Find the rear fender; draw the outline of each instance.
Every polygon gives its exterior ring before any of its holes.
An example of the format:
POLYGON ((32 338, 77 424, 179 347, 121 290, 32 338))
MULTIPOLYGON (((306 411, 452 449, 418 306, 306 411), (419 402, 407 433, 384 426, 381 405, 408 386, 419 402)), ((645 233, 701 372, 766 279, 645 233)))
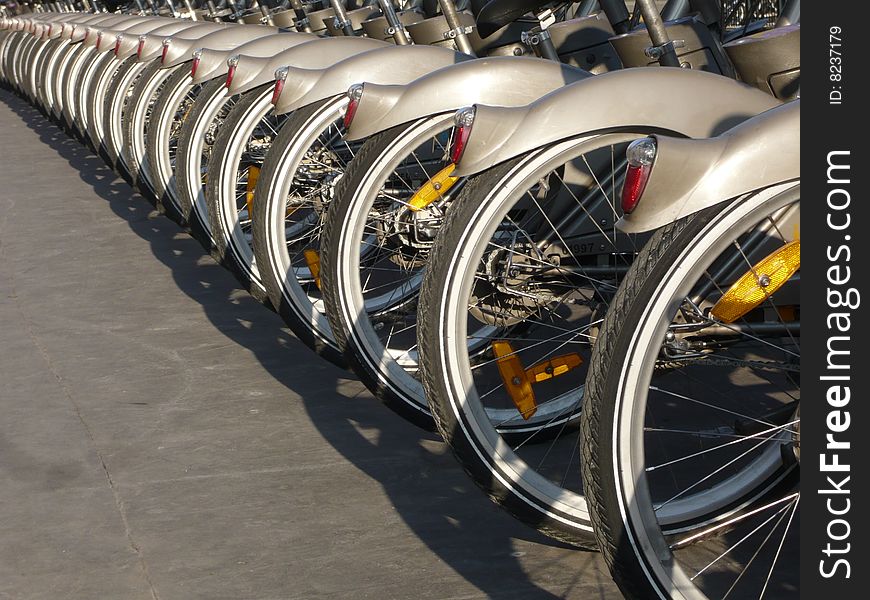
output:
POLYGON ((237 55, 268 58, 282 51, 306 42, 318 39, 315 35, 303 33, 291 32, 287 33, 276 33, 252 40, 233 49, 221 50, 204 47, 193 83, 198 84, 222 75, 226 74, 228 70, 227 61, 231 56, 237 55))
POLYGON ((312 69, 322 69, 361 52, 389 46, 388 42, 360 37, 341 37, 339 38, 319 38, 299 45, 267 58, 241 57, 236 69, 229 92, 230 95, 238 94, 275 80, 275 70, 280 67, 297 65, 312 69))
POLYGON ((106 39, 108 44, 109 37, 114 41, 114 36, 132 26, 142 17, 139 17, 120 16, 112 20, 102 21, 98 24, 91 24, 84 28, 83 34, 83 42, 85 46, 90 46, 95 47, 101 33, 106 39))
POLYGON ((61 34, 61 38, 71 40, 75 29, 82 28, 89 24, 95 24, 100 22, 100 20, 104 20, 108 17, 105 15, 88 15, 76 14, 76 18, 68 22, 66 27, 63 28, 61 34))
POLYGON ((117 15, 101 15, 97 17, 85 20, 77 25, 69 34, 69 38, 71 42, 75 43, 83 41, 88 31, 91 27, 95 27, 101 24, 111 23, 115 21, 119 18, 117 15))
POLYGON ((586 79, 553 92, 526 106, 507 108, 479 105, 465 150, 456 171, 456 175, 467 176, 549 144, 572 137, 605 129, 620 128, 662 131, 685 137, 704 138, 717 135, 755 115, 782 104, 777 99, 756 89, 722 76, 700 71, 670 68, 648 68, 644 67, 611 72, 586 79))
MULTIPOLYGON (((139 46, 139 36, 146 33, 150 33, 162 27, 165 27, 174 20, 161 17, 154 17, 137 24, 123 32, 118 34, 121 38, 121 42, 118 47, 118 58, 123 59, 136 54, 136 50, 139 46)), ((181 27, 181 24, 176 23, 176 26, 181 27)))
POLYGON ((178 38, 181 40, 196 40, 217 30, 225 29, 236 26, 231 24, 223 24, 196 22, 185 22, 185 26, 174 29, 170 31, 164 31, 163 28, 142 35, 143 41, 142 52, 139 56, 138 62, 147 62, 161 57, 163 49, 163 41, 168 38, 178 38))
POLYGON ((800 178, 800 101, 797 100, 761 113, 717 137, 698 140, 658 136, 656 158, 641 200, 633 212, 623 217, 616 225, 622 230, 632 234, 652 230, 724 201, 744 194, 790 182, 796 183, 800 178))
POLYGON ((182 63, 192 60, 192 51, 197 48, 212 48, 216 50, 230 50, 252 40, 273 34, 279 33, 277 28, 260 25, 240 25, 213 32, 193 40, 180 39, 176 37, 171 37, 163 64, 163 68, 170 68, 182 63))
POLYGON ((67 23, 75 20, 75 14, 71 13, 63 13, 60 17, 52 22, 50 30, 46 32, 44 38, 51 40, 61 38, 63 32, 66 27, 67 23))
POLYGON ((591 77, 591 73, 575 67, 535 58, 511 57, 489 57, 461 63, 443 68, 423 76, 405 86, 366 84, 354 118, 347 134, 349 140, 362 139, 395 126, 427 116, 451 111, 477 103, 510 106, 524 105, 555 89, 591 77))
POLYGON ((126 20, 123 22, 114 22, 109 25, 101 24, 97 26, 90 27, 90 33, 84 43, 88 46, 93 46, 97 52, 102 53, 107 52, 114 49, 117 36, 138 25, 141 21, 141 17, 138 17, 134 20, 126 20))
POLYGON ((390 46, 361 53, 345 59, 325 69, 314 69, 291 67, 275 109, 275 114, 283 114, 318 101, 345 93, 351 84, 366 82, 382 84, 406 84, 427 73, 472 59, 471 56, 441 47, 421 45, 413 46, 390 46))
POLYGON ((185 28, 190 25, 187 23, 180 23, 176 20, 163 18, 154 18, 136 25, 119 34, 121 41, 119 46, 118 55, 118 59, 124 59, 135 54, 138 48, 138 40, 140 35, 154 32, 159 29, 166 34, 170 34, 185 28))

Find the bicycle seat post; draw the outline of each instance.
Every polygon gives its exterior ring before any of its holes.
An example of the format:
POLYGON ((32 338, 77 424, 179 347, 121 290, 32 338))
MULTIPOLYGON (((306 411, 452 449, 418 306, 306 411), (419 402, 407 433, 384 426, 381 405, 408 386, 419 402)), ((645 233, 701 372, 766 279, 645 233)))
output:
POLYGON ((631 17, 623 0, 600 0, 600 5, 612 27, 616 34, 620 34, 627 33, 630 28, 630 21, 631 17))
POLYGON ((311 33, 310 21, 304 9, 304 6, 301 0, 290 0, 290 5, 294 12, 295 18, 295 26, 297 31, 311 33))
POLYGON ((670 67, 681 67, 680 62, 674 50, 678 43, 670 40, 662 19, 655 5, 654 0, 636 0, 652 43, 651 47, 646 50, 647 57, 658 60, 660 65, 670 67))
POLYGON ((186 9, 189 16, 192 21, 197 21, 198 18, 194 9, 190 1, 191 0, 183 0, 186 9))
POLYGON ((547 29, 556 21, 555 15, 550 8, 538 11, 535 14, 539 24, 527 32, 522 33, 521 39, 524 44, 532 48, 535 53, 542 58, 560 63, 558 53, 547 29))
POLYGON ((476 55, 469 41, 466 29, 460 23, 458 14, 453 0, 438 0, 442 12, 450 29, 444 34, 453 39, 459 52, 473 56, 476 55))
POLYGON ((389 26, 387 30, 388 35, 392 35, 397 45, 408 45, 411 43, 406 31, 397 14, 392 4, 391 0, 378 0, 378 3, 389 26))
POLYGON ((334 22, 335 26, 343 32, 345 36, 351 37, 355 35, 353 28, 352 23, 348 17, 345 7, 341 0, 330 0, 335 13, 334 22))

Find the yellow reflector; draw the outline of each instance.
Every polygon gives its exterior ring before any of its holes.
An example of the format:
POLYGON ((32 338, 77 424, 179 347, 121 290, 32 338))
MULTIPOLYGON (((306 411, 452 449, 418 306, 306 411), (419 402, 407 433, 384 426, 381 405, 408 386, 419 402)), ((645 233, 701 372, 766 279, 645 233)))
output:
POLYGON ((304 257, 317 287, 319 290, 321 285, 320 270, 320 261, 318 252, 307 248, 304 252, 304 257))
POLYGON ((421 210, 444 195, 456 182, 459 178, 451 175, 455 169, 455 164, 452 163, 440 171, 429 180, 414 194, 409 202, 411 210, 416 211, 421 210))
POLYGON ((252 205, 254 197, 254 193, 260 173, 260 168, 251 164, 248 168, 246 190, 246 201, 248 213, 250 216, 252 213, 252 205))
POLYGON ((526 372, 528 376, 535 384, 561 375, 579 366, 583 361, 579 354, 573 353, 553 358, 544 363, 529 368, 526 372))
POLYGON ((800 267, 800 240, 795 240, 783 246, 763 259, 735 282, 713 307, 710 314, 718 320, 725 323, 732 323, 758 306, 766 299, 777 291, 800 267))
POLYGON ((492 348, 497 360, 497 365, 507 391, 510 397, 523 419, 527 420, 536 413, 537 406, 534 393, 532 389, 531 384, 519 358, 515 353, 509 342, 500 340, 492 342, 492 348))

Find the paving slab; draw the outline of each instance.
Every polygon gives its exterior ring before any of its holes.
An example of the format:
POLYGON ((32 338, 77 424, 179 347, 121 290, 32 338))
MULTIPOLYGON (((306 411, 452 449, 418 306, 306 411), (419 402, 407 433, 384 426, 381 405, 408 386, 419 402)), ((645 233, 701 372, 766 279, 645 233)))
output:
POLYGON ((406 423, 379 404, 352 375, 319 359, 281 327, 280 319, 242 292, 231 275, 212 261, 197 242, 164 217, 96 157, 17 96, 0 90, 0 485, 0 598, 186 598, 615 599, 620 597, 599 556, 551 542, 495 507, 469 480, 437 438, 406 423))

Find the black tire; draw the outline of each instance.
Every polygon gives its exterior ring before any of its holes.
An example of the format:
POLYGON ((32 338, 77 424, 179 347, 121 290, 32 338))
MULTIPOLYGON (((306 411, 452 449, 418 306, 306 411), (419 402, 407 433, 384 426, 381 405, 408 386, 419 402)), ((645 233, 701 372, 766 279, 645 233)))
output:
POLYGON ((327 308, 326 312, 335 341, 350 367, 371 392, 385 405, 406 420, 426 430, 435 430, 435 423, 427 406, 417 407, 385 383, 385 374, 378 371, 362 355, 365 351, 358 344, 348 330, 343 318, 339 293, 343 282, 337 266, 343 240, 345 217, 356 197, 354 193, 372 171, 378 167, 380 158, 389 147, 407 131, 416 127, 416 123, 397 126, 368 138, 351 163, 336 187, 335 198, 330 205, 325 221, 321 243, 321 269, 322 292, 327 308))
POLYGON ((77 129, 78 108, 76 104, 75 81, 80 80, 83 75, 83 71, 87 66, 87 59, 92 57, 92 48, 79 44, 70 59, 69 63, 62 74, 59 90, 63 96, 62 111, 62 119, 66 130, 73 136, 78 136, 77 129))
MULTIPOLYGON (((264 162, 256 189, 257 198, 267 198, 267 201, 254 201, 253 206, 253 234, 254 248, 259 263, 266 260, 270 245, 268 233, 269 221, 269 202, 280 202, 282 207, 286 205, 286 196, 276 199, 272 197, 278 193, 272 191, 280 175, 280 159, 286 153, 282 150, 291 145, 295 137, 316 114, 324 109, 330 100, 310 105, 294 112, 290 118, 284 123, 272 144, 267 160, 264 162)), ((268 267, 261 267, 262 283, 273 306, 288 326, 301 341, 323 358, 343 368, 347 366, 344 357, 332 339, 327 340, 318 333, 307 317, 300 314, 285 298, 280 284, 273 275, 264 272, 272 270, 268 267)))
MULTIPOLYGON (((171 183, 158 174, 157 164, 161 159, 161 153, 169 149, 159 148, 159 127, 148 127, 146 135, 146 155, 150 166, 151 164, 152 182, 158 207, 165 215, 180 225, 186 225, 186 220, 183 213, 171 196, 173 192, 169 188, 171 183)), ((178 108, 169 106, 176 91, 184 84, 185 80, 190 80, 190 72, 186 69, 179 69, 168 78, 157 97, 152 110, 152 121, 159 125, 159 119, 168 111, 174 111, 178 108), (154 121, 155 117, 158 121, 154 121)), ((190 90, 194 85, 188 81, 187 89, 190 90)))
MULTIPOLYGON (((635 600, 668 597, 672 582, 659 580, 652 574, 662 570, 649 556, 657 551, 649 549, 646 534, 625 515, 626 500, 620 492, 621 486, 614 473, 623 468, 613 450, 619 442, 616 436, 616 414, 620 409, 623 366, 635 359, 632 350, 638 329, 649 320, 648 309, 665 279, 673 276, 674 265, 686 264, 684 256, 687 249, 698 240, 710 235, 707 230, 732 208, 738 206, 744 199, 714 206, 658 229, 632 265, 607 313, 591 361, 581 427, 583 441, 581 466, 586 495, 598 544, 616 582, 626 597, 635 600)), ((800 469, 791 469, 786 465, 767 479, 757 492, 751 492, 745 501, 754 502, 760 497, 769 498, 774 491, 794 488, 800 469)), ((667 546, 667 534, 662 534, 662 540, 667 546)), ((742 500, 732 506, 742 507, 742 500)))
MULTIPOLYGON (((157 198, 150 180, 145 172, 147 157, 143 154, 140 161, 133 148, 137 138, 136 125, 136 120, 140 111, 147 113, 149 108, 141 103, 148 103, 153 95, 147 93, 147 90, 152 89, 154 82, 160 79, 164 81, 172 74, 164 71, 160 60, 154 60, 143 72, 134 86, 131 96, 132 106, 123 114, 122 127, 124 144, 123 155, 134 186, 153 203, 157 205, 157 198)), ((147 126, 143 125, 144 129, 142 135, 147 134, 147 126)), ((152 91, 159 94, 159 87, 152 91)))
POLYGON ((102 124, 103 108, 102 102, 98 102, 98 90, 101 85, 111 80, 118 67, 119 63, 110 51, 101 56, 90 80, 84 96, 85 102, 83 109, 88 116, 87 126, 84 130, 84 143, 93 150, 105 158, 100 151, 102 134, 97 127, 98 118, 102 124))
MULTIPOLYGON (((456 417, 454 413, 437 403, 430 402, 430 408, 439 432, 451 448, 455 457, 465 471, 489 498, 516 518, 550 537, 584 549, 597 549, 590 522, 580 523, 567 527, 541 510, 530 506, 516 491, 506 487, 494 473, 495 466, 489 464, 471 440, 465 435, 460 433, 465 427, 456 417)), ((452 263, 449 259, 447 250, 459 246, 463 228, 452 224, 466 223, 473 217, 475 202, 463 202, 463 198, 471 198, 484 193, 515 166, 522 159, 514 159, 491 169, 471 179, 447 215, 434 248, 430 251, 429 262, 418 306, 418 340, 430 338, 434 335, 429 320, 419 315, 439 315, 440 297, 434 286, 427 285, 429 280, 438 281, 443 279, 452 263)), ((446 393, 437 379, 432 376, 432 369, 422 368, 422 380, 427 396, 446 393)), ((420 345, 420 366, 433 362, 434 358, 426 355, 425 346, 420 345)))
POLYGON ((220 203, 221 170, 228 153, 233 150, 233 136, 254 105, 272 88, 273 84, 264 84, 242 94, 228 115, 221 127, 213 145, 205 189, 205 194, 214 245, 212 252, 214 259, 231 271, 242 286, 258 301, 265 304, 269 302, 267 293, 260 283, 254 281, 249 271, 236 256, 231 247, 232 242, 228 237, 216 215, 217 207, 220 203))
POLYGON ((112 109, 117 109, 118 105, 123 105, 127 89, 120 89, 128 73, 139 66, 135 57, 130 57, 119 66, 106 92, 103 113, 104 138, 101 143, 100 151, 109 166, 118 172, 128 183, 132 182, 132 177, 126 166, 119 149, 112 139, 124 135, 121 131, 115 133, 112 118, 112 109))
MULTIPOLYGON (((194 144, 193 138, 196 125, 202 117, 207 105, 207 101, 225 89, 225 83, 223 78, 217 78, 204 86, 183 125, 180 132, 176 162, 176 178, 179 183, 177 187, 177 198, 182 216, 189 226, 191 235, 197 239, 207 251, 211 252, 214 244, 208 231, 207 225, 202 222, 199 215, 193 206, 197 199, 191 196, 191 192, 185 183, 191 175, 188 171, 188 155, 194 144)), ((201 174, 195 174, 198 179, 201 174)))

